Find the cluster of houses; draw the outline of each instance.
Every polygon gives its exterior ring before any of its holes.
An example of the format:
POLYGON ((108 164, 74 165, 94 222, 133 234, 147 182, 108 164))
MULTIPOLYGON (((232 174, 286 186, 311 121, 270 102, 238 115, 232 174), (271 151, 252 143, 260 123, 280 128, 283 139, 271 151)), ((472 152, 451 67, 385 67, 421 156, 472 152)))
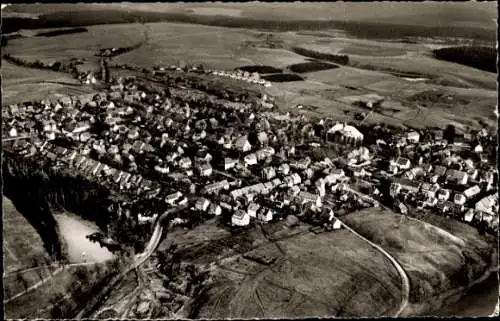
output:
MULTIPOLYGON (((477 139, 469 137, 469 149, 463 141, 450 144, 439 138, 423 138, 423 134, 415 130, 394 134, 389 141, 378 139, 374 145, 366 145, 365 136, 372 134, 350 124, 324 119, 308 119, 268 110, 273 100, 264 95, 257 101, 248 104, 236 101, 215 99, 208 94, 171 90, 170 94, 148 91, 140 81, 130 78, 113 85, 105 92, 79 98, 10 106, 4 110, 4 136, 16 137, 26 133, 36 136, 35 144, 19 140, 17 150, 29 155, 40 153, 57 163, 77 169, 87 177, 97 179, 120 191, 150 191, 155 199, 170 206, 190 205, 191 212, 225 216, 233 226, 247 226, 254 220, 268 222, 291 214, 321 216, 332 222, 339 203, 347 203, 351 200, 367 206, 377 206, 374 198, 383 199, 384 183, 390 182, 389 193, 399 211, 407 213, 410 207, 425 208, 441 213, 451 213, 465 222, 486 221, 492 229, 498 226, 498 198, 494 196, 496 177, 481 148, 482 135, 477 139), (333 146, 338 157, 314 156, 319 151, 328 152, 333 146), (369 195, 354 191, 363 184, 369 195)), ((203 70, 220 76, 257 81, 255 75, 239 71, 232 73, 203 70)), ((141 221, 149 220, 142 214, 141 221)))
POLYGON ((419 209, 427 209, 442 215, 453 217, 472 224, 476 223, 485 222, 490 229, 498 230, 498 196, 496 189, 498 178, 494 165, 481 161, 485 159, 481 149, 477 148, 478 144, 468 149, 462 149, 457 153, 456 148, 459 143, 442 145, 440 141, 420 142, 418 133, 412 132, 406 136, 405 142, 400 142, 400 146, 404 145, 406 151, 417 148, 430 151, 419 156, 407 157, 403 149, 403 154, 390 160, 390 164, 387 173, 391 177, 390 196, 397 200, 396 206, 400 212, 408 213, 408 204, 419 209))
POLYGON ((183 71, 201 73, 210 74, 216 76, 238 80, 244 81, 250 83, 257 84, 263 86, 267 88, 272 86, 271 82, 260 78, 259 73, 255 72, 251 73, 247 71, 238 70, 234 71, 230 71, 207 69, 194 66, 181 68, 181 67, 176 65, 172 65, 169 67, 156 67, 152 74, 159 75, 165 73, 169 70, 183 71))

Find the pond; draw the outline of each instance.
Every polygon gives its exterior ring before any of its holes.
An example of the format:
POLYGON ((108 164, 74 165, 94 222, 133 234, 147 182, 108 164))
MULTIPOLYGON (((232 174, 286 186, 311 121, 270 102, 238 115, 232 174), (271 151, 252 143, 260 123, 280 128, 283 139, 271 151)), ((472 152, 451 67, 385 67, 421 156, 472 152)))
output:
POLYGON ((68 255, 68 260, 72 263, 95 262, 103 262, 113 258, 115 256, 106 248, 101 246, 97 243, 92 242, 86 238, 86 236, 99 231, 98 227, 93 223, 86 221, 71 213, 55 214, 55 218, 58 224, 61 237, 66 243, 68 255), (82 253, 86 253, 83 258, 82 253))

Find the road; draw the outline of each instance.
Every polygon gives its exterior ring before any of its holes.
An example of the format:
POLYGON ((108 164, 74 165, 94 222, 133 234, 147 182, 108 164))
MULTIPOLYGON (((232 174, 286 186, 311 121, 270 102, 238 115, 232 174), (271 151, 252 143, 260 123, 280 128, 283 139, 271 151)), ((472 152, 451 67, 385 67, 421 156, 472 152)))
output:
POLYGON ((160 243, 163 231, 163 221, 172 215, 189 207, 187 204, 170 209, 157 218, 154 224, 153 233, 146 247, 143 252, 136 255, 132 263, 120 273, 113 278, 99 293, 92 295, 86 305, 75 317, 75 319, 81 319, 86 317, 90 312, 94 310, 96 306, 104 301, 103 299, 113 288, 118 282, 120 280, 131 271, 137 268, 149 258, 154 252, 160 243))
POLYGON ((406 308, 409 302, 410 284, 409 278, 406 272, 400 264, 394 257, 381 247, 361 235, 353 229, 340 220, 341 219, 336 218, 341 224, 345 228, 369 244, 383 254, 387 258, 390 260, 393 265, 397 270, 401 278, 402 284, 403 297, 399 308, 393 317, 399 317, 406 308))

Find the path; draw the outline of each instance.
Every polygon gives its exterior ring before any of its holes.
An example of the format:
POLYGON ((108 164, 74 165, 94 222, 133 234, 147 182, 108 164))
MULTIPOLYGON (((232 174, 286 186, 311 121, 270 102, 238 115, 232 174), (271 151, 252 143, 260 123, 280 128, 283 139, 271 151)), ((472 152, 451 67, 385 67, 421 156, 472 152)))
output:
POLYGON ((401 278, 402 282, 402 291, 403 289, 402 300, 400 306, 396 313, 395 312, 394 317, 399 317, 406 308, 409 302, 410 284, 409 278, 406 272, 397 260, 385 250, 383 248, 367 239, 340 220, 340 219, 336 218, 341 224, 343 226, 348 230, 363 240, 382 253, 385 257, 389 259, 393 265, 397 270, 401 278))
POLYGON ((95 309, 96 306, 103 301, 104 296, 108 294, 119 281, 127 274, 138 267, 148 259, 150 255, 154 253, 160 242, 163 231, 163 221, 173 214, 188 208, 187 204, 168 210, 158 217, 154 223, 153 233, 144 251, 136 255, 132 263, 120 273, 110 280, 107 285, 96 294, 91 296, 91 297, 87 303, 78 313, 75 317, 75 319, 82 319, 95 309))

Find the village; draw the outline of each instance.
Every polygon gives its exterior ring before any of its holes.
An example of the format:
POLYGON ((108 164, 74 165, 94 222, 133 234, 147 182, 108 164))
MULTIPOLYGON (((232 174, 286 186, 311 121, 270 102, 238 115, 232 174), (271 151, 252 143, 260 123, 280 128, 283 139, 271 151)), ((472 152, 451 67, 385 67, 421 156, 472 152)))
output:
MULTIPOLYGON (((498 196, 496 186, 499 179, 488 147, 497 144, 485 129, 456 135, 453 130, 403 130, 374 125, 361 125, 339 122, 329 118, 315 119, 301 115, 279 112, 272 97, 264 93, 257 97, 246 95, 218 95, 194 88, 161 85, 163 77, 171 71, 203 73, 211 77, 226 77, 269 88, 272 83, 258 79, 258 74, 174 67, 158 67, 148 72, 149 77, 129 76, 117 78, 104 90, 95 94, 50 101, 45 100, 9 106, 3 109, 3 137, 10 137, 4 144, 4 149, 27 158, 42 158, 53 167, 71 168, 87 179, 121 195, 109 210, 139 225, 149 225, 167 209, 182 205, 188 207, 173 223, 192 226, 219 215, 233 230, 280 220, 301 220, 321 229, 342 228, 336 218, 363 207, 389 207, 402 214, 411 216, 429 212, 466 222, 484 231, 498 232, 498 196)), ((99 81, 92 73, 81 81, 91 85, 99 81)))

